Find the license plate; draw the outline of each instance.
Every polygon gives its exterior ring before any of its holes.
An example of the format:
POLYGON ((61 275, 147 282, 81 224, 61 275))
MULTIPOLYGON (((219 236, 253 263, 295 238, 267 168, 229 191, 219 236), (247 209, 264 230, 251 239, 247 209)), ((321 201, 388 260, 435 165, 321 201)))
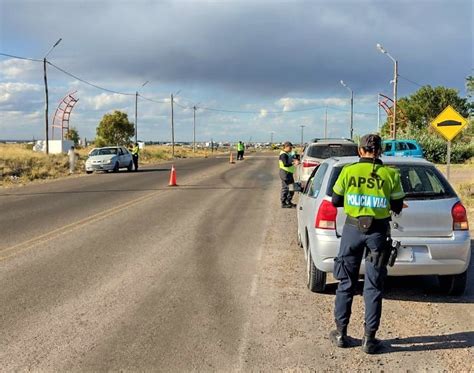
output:
POLYGON ((411 247, 401 246, 398 250, 396 261, 397 262, 412 262, 414 259, 413 250, 411 247))

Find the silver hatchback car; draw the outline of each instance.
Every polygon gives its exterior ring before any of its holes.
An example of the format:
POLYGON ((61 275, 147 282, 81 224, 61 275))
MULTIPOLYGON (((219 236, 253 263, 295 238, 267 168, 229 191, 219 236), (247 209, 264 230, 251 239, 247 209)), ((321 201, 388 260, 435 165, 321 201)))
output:
MULTIPOLYGON (((402 157, 382 157, 384 164, 398 168, 400 172, 402 185, 406 194, 405 203, 409 206, 398 216, 393 216, 391 224, 392 237, 402 243, 394 266, 388 268, 388 276, 437 275, 441 287, 446 294, 457 295, 464 293, 467 279, 467 270, 470 260, 470 237, 466 210, 450 184, 433 164, 423 159, 402 157)), ((310 290, 316 292, 324 291, 326 283, 326 274, 333 271, 334 259, 338 253, 341 235, 346 216, 342 208, 336 208, 331 204, 332 188, 344 165, 358 162, 358 157, 330 158, 320 164, 313 172, 299 198, 297 209, 298 231, 298 242, 303 249, 307 260, 307 284, 310 290)), ((360 272, 364 274, 364 261, 360 272)))

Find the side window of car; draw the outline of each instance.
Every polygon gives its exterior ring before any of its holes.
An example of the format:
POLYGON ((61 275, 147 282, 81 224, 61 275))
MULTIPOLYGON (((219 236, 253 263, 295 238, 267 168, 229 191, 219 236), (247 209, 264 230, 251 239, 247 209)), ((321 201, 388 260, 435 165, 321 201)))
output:
POLYGON ((397 142, 396 145, 396 150, 399 151, 407 150, 407 148, 406 143, 402 142, 397 142))
POLYGON ((406 143, 409 149, 412 150, 417 150, 417 148, 415 144, 411 143, 406 143))
POLYGON ((123 155, 123 152, 121 148, 118 148, 118 155, 123 155))
POLYGON ((323 181, 325 175, 328 167, 328 163, 324 163, 322 164, 321 164, 316 173, 309 188, 308 195, 316 198, 319 194, 323 181))
POLYGON ((390 143, 385 143, 384 150, 386 152, 388 152, 392 150, 392 143, 388 142, 390 143))

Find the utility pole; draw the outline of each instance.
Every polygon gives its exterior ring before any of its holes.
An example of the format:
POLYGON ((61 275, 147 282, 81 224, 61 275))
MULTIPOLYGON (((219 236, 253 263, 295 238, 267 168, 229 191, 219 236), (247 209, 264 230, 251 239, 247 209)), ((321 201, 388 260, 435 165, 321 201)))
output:
POLYGON ((137 111, 138 93, 138 91, 136 91, 135 98, 135 143, 138 143, 138 128, 137 111))
POLYGON ((377 132, 380 133, 380 93, 378 93, 377 98, 377 132))
POLYGON ((306 125, 300 125, 301 129, 301 146, 303 147, 304 142, 302 141, 304 141, 303 136, 303 130, 305 126, 306 125))
POLYGON ((350 119, 350 139, 353 139, 353 100, 354 96, 353 91, 342 79, 340 82, 342 86, 343 86, 350 91, 351 95, 350 104, 351 108, 350 119))
POLYGON ((274 144, 273 143, 273 139, 274 131, 271 131, 270 134, 271 134, 271 138, 270 145, 274 144))
POLYGON ((193 107, 193 151, 195 154, 196 150, 196 112, 197 108, 195 104, 193 107))
POLYGON ((49 154, 49 129, 48 114, 49 102, 48 93, 47 72, 47 63, 46 56, 43 60, 44 75, 45 95, 45 134, 46 150, 46 154, 49 154))
POLYGON ((392 136, 395 141, 396 138, 396 127, 397 107, 397 96, 398 76, 398 62, 396 59, 394 62, 394 78, 393 95, 394 99, 393 110, 393 131, 392 136))
POLYGON ((328 136, 327 131, 328 115, 327 111, 327 107, 326 106, 325 113, 325 122, 324 133, 324 137, 327 138, 328 136))
POLYGON ((48 84, 47 81, 47 57, 50 53, 62 40, 62 38, 60 38, 49 50, 45 55, 43 61, 44 78, 45 90, 45 130, 46 154, 49 154, 49 112, 48 114, 49 106, 48 84))
POLYGON ((174 148, 175 150, 174 135, 174 108, 173 110, 174 98, 172 93, 171 96, 171 121, 172 139, 172 157, 173 159, 175 155, 174 148))

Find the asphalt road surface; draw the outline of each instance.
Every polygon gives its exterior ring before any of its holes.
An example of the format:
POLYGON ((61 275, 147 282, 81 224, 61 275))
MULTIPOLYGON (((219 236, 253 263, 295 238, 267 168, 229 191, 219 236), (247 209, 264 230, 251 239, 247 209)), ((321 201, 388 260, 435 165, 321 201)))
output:
POLYGON ((333 322, 334 283, 325 294, 312 294, 305 287, 305 264, 303 254, 296 244, 296 210, 280 209, 277 159, 275 155, 252 156, 231 166, 225 158, 177 160, 178 187, 167 187, 170 164, 147 168, 135 173, 97 174, 0 191, 0 370, 64 371, 147 370, 171 371, 338 370, 442 370, 465 371, 473 369, 474 314, 473 266, 470 267, 471 281, 464 297, 445 297, 439 294, 431 278, 392 279, 389 284, 379 336, 387 341, 383 354, 368 357, 360 350, 363 305, 361 297, 355 298, 350 332, 354 337, 354 347, 342 351, 330 346, 327 336, 333 322))

